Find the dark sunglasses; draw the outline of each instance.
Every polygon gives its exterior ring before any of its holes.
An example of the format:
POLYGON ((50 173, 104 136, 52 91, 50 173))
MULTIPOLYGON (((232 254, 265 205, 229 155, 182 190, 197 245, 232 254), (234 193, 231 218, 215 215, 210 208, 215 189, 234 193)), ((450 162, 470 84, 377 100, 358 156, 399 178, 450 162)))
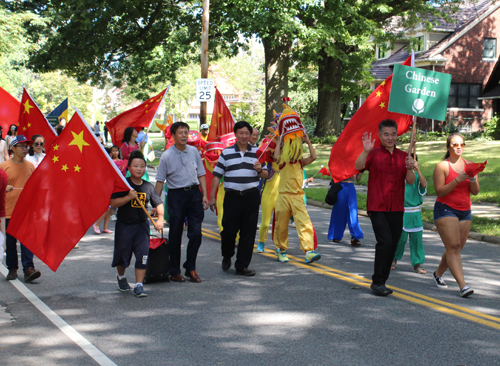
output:
POLYGON ((40 143, 37 142, 33 144, 34 146, 39 147, 43 147, 44 145, 43 141, 42 143, 40 143))
POLYGON ((454 148, 458 148, 460 146, 462 148, 463 148, 467 145, 464 143, 460 143, 454 142, 456 143, 452 143, 451 146, 454 148))

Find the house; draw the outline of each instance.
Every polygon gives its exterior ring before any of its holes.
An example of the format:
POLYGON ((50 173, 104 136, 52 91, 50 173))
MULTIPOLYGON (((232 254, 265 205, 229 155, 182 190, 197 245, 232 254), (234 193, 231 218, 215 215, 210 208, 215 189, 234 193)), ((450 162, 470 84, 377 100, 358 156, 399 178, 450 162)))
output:
MULTIPOLYGON (((451 16, 457 22, 449 23, 441 19, 435 19, 433 29, 427 30, 422 24, 411 29, 405 30, 406 34, 421 41, 421 47, 415 51, 415 67, 451 74, 452 78, 448 103, 446 124, 451 121, 463 132, 473 132, 482 129, 485 121, 491 118, 494 112, 492 99, 481 98, 481 92, 488 81, 498 59, 498 49, 497 45, 500 31, 500 2, 485 0, 480 0, 474 3, 467 2, 461 5, 459 11, 451 16)), ((402 64, 409 55, 404 43, 396 43, 392 49, 385 53, 377 46, 375 50, 377 60, 372 63, 372 74, 375 79, 372 85, 372 90, 390 75, 395 64, 402 64)), ((427 131, 440 130, 443 125, 442 121, 417 118, 418 128, 427 131)))

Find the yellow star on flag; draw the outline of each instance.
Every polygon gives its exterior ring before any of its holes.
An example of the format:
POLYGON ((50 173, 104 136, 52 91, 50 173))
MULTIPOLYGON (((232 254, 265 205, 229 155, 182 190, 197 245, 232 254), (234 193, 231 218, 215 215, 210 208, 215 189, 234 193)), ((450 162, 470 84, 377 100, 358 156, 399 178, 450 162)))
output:
POLYGON ((147 108, 149 105, 150 104, 146 104, 145 107, 147 108))
POLYGON ((74 165, 75 172, 80 172, 81 167, 78 166, 78 163, 75 167, 74 165))
POLYGON ((222 116, 219 112, 218 114, 218 118, 221 118, 222 116))
POLYGON ((69 143, 69 147, 71 145, 79 146, 78 147, 80 150, 81 153, 82 151, 83 146, 91 146, 84 140, 83 135, 83 130, 78 134, 74 133, 76 132, 71 131, 72 134, 74 139, 69 143))
POLYGON ((25 127, 23 127, 23 131, 26 131, 28 129, 25 127))
POLYGON ((56 151, 57 151, 59 147, 60 146, 56 144, 55 146, 54 144, 53 150, 56 151))
POLYGON ((385 106, 385 102, 381 102, 381 104, 379 106, 382 108, 386 107, 385 106))
POLYGON ((376 97, 380 97, 382 93, 379 91, 376 92, 376 97))
POLYGON ((155 102, 160 102, 161 100, 161 98, 160 98, 155 102))
POLYGON ((386 85, 385 79, 380 85, 382 86, 386 85))
POLYGON ((28 123, 27 127, 28 125, 28 128, 31 127, 31 123, 28 123))
POLYGON ((24 104, 25 109, 23 113, 23 114, 26 113, 30 114, 30 109, 35 107, 33 105, 32 107, 29 103, 29 101, 28 98, 24 104))
POLYGON ((68 168, 67 164, 65 164, 62 166, 62 170, 66 172, 68 168))
POLYGON ((59 157, 58 156, 54 156, 52 160, 53 160, 54 163, 59 161, 59 157))
POLYGON ((146 110, 145 113, 148 113, 148 110, 146 110))

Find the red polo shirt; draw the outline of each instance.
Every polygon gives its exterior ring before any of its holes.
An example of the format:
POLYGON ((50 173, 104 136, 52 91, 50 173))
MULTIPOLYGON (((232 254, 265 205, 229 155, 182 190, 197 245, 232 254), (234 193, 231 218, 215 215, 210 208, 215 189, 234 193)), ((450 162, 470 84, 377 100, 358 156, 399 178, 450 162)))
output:
POLYGON ((369 154, 366 161, 364 170, 369 170, 367 204, 367 211, 381 211, 385 212, 398 211, 404 211, 404 202, 405 180, 407 171, 405 160, 408 154, 394 147, 392 155, 382 144, 378 147, 373 149, 369 154))

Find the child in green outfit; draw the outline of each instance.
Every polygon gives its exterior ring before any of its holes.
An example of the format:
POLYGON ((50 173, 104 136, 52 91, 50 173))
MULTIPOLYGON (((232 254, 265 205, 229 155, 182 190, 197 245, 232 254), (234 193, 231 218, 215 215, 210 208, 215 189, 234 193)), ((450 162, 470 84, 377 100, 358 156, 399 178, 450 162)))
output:
POLYGON ((403 255, 408 237, 410 242, 410 256, 414 272, 422 274, 426 274, 426 270, 422 268, 425 258, 425 253, 422 240, 423 234, 423 223, 421 215, 421 206, 423 203, 423 197, 426 193, 427 182, 421 172, 416 157, 414 167, 416 179, 413 185, 405 184, 405 195, 403 225, 403 229, 391 268, 393 271, 396 267, 397 261, 401 259, 403 255))

